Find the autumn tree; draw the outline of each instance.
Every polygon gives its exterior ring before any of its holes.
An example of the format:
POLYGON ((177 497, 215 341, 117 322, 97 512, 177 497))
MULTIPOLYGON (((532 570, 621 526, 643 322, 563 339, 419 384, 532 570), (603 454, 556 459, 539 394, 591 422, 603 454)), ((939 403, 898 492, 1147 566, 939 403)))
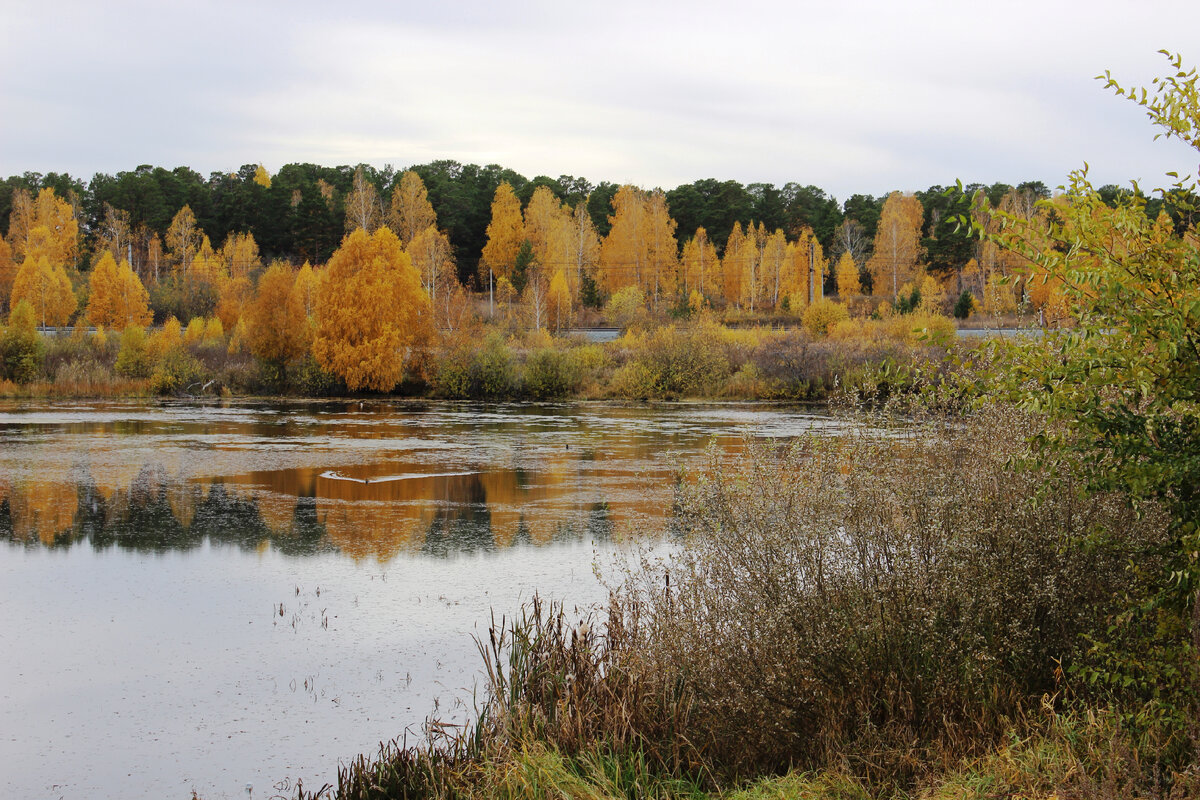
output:
POLYGON ((884 203, 881 213, 874 242, 873 254, 867 263, 867 269, 873 280, 873 292, 877 295, 889 292, 893 299, 897 296, 901 285, 912 280, 918 271, 922 254, 920 241, 923 212, 920 201, 914 195, 892 192, 884 203))
POLYGON ((33 259, 27 258, 15 276, 10 302, 14 308, 22 300, 27 300, 35 313, 35 317, 42 326, 50 325, 55 326, 66 325, 77 308, 77 301, 64 267, 60 265, 52 265, 45 255, 33 259))
POLYGON ((534 192, 524 212, 524 229, 526 238, 530 241, 536 261, 546 270, 564 269, 564 275, 573 258, 573 220, 570 209, 562 205, 549 187, 540 185, 534 192))
POLYGON ((431 302, 436 305, 441 295, 452 290, 457 283, 456 270, 452 249, 447 235, 431 224, 416 234, 405 249, 409 256, 413 266, 421 276, 422 285, 431 302))
POLYGON ((128 251, 132 248, 133 236, 129 212, 115 208, 106 201, 103 205, 103 214, 98 228, 97 247, 108 250, 115 259, 128 258, 128 251))
POLYGON ((93 267, 89 280, 90 287, 89 300, 85 315, 92 325, 114 330, 122 330, 129 325, 148 326, 152 320, 147 291, 128 263, 123 261, 119 267, 111 252, 105 250, 93 267))
POLYGON ((0 237, 0 314, 7 313, 10 306, 9 301, 17 270, 17 266, 13 258, 10 246, 6 240, 0 237))
POLYGON ((860 294, 861 288, 859 273, 859 268, 854 259, 850 250, 844 250, 837 263, 836 270, 836 276, 838 295, 843 298, 860 294))
POLYGON ((32 216, 28 223, 26 238, 20 252, 25 260, 36 260, 45 257, 52 266, 75 269, 78 256, 78 224, 71 203, 61 198, 50 188, 42 188, 32 203, 32 216))
POLYGON ((402 175, 399 183, 393 191, 387 215, 387 223, 400 239, 403 246, 407 249, 417 236, 431 226, 436 225, 436 214, 429 200, 426 187, 420 176, 414 170, 408 170, 402 175))
POLYGON ((184 271, 185 276, 192 281, 206 283, 216 287, 228 274, 225 260, 213 249, 209 239, 206 235, 202 235, 200 242, 184 271))
POLYGON ((570 261, 573 266, 573 272, 568 273, 568 281, 573 297, 580 297, 584 283, 585 275, 590 276, 598 262, 600 250, 600 241, 585 200, 581 200, 576 205, 571 215, 570 224, 571 239, 570 250, 570 261))
POLYGON ((698 227, 694 235, 685 243, 681 256, 680 276, 681 290, 688 297, 693 292, 699 292, 703 297, 714 298, 721 295, 720 284, 720 265, 715 247, 708 238, 706 228, 698 227))
POLYGON ((804 228, 789 249, 790 256, 784 292, 789 299, 790 311, 798 312, 823 298, 824 277, 828 268, 822 247, 812 228, 804 228))
MULTIPOLYGON (((481 268, 489 270, 497 277, 510 278, 518 251, 526 237, 520 202, 509 182, 503 182, 496 188, 491 208, 491 220, 487 227, 487 242, 482 251, 481 268)), ((481 278, 487 277, 481 274, 481 278)))
POLYGON ((176 270, 184 272, 188 270, 204 235, 197 226, 196 219, 189 205, 185 204, 175 215, 167 231, 165 239, 166 250, 171 264, 176 270))
POLYGON ((265 189, 270 189, 272 183, 270 174, 262 164, 258 164, 252 181, 265 189))
POLYGON ((252 233, 230 233, 220 251, 220 258, 224 263, 227 273, 234 278, 247 277, 262 266, 258 245, 252 233))
POLYGON ((608 235, 602 241, 600 255, 600 283, 605 292, 611 295, 628 286, 641 287, 647 266, 644 245, 645 211, 644 197, 640 191, 631 185, 624 185, 619 188, 612 200, 613 213, 609 218, 610 227, 608 235))
POLYGON ((372 234, 379 226, 382 219, 382 205, 376 187, 366 177, 364 168, 360 166, 355 170, 351 191, 346 195, 345 208, 345 228, 348 233, 360 228, 372 234))
POLYGON ((431 333, 430 302, 421 285, 421 279, 395 234, 385 227, 371 234, 359 228, 347 236, 326 267, 328 277, 319 284, 313 354, 322 367, 340 376, 351 391, 363 389, 388 391, 398 383, 414 348, 431 333))
POLYGON ((294 291, 296 275, 290 266, 282 262, 275 262, 263 273, 253 297, 247 304, 244 313, 245 342, 252 355, 278 369, 281 380, 286 381, 286 364, 303 356, 307 352, 308 340, 307 319, 301 295, 294 291))
POLYGON ((558 332, 570 326, 572 307, 571 296, 564 270, 560 268, 555 270, 547 291, 546 301, 549 326, 558 332))
POLYGON ((661 298, 675 296, 678 268, 678 243, 675 236, 676 222, 670 215, 665 196, 661 189, 656 189, 646 200, 646 260, 649 273, 645 289, 657 310, 661 298))

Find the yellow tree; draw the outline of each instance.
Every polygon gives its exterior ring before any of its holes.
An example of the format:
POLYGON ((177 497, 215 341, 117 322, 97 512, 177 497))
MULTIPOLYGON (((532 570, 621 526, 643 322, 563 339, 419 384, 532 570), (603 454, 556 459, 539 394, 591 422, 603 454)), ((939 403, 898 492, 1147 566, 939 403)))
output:
POLYGON ((727 305, 735 305, 740 306, 742 300, 745 265, 746 234, 744 233, 740 222, 735 222, 726 243, 724 254, 721 261, 722 273, 722 291, 724 300, 727 305))
POLYGON ((578 297, 585 274, 592 274, 599 260, 600 242, 585 201, 579 201, 571 215, 570 222, 571 241, 569 258, 574 267, 573 272, 568 274, 568 280, 573 296, 578 297))
POLYGON ((90 287, 86 317, 92 325, 123 332, 128 325, 147 326, 153 318, 150 312, 150 296, 126 260, 118 267, 112 253, 106 250, 91 268, 90 287))
MULTIPOLYGON (((524 226, 519 199, 508 182, 502 182, 496 189, 491 208, 491 220, 486 230, 488 239, 482 251, 481 270, 490 270, 495 277, 510 277, 517 253, 525 237, 524 226)), ((481 272, 481 277, 486 284, 487 275, 481 272)))
POLYGON ((77 306, 77 301, 64 267, 60 265, 52 265, 46 256, 40 256, 36 260, 27 258, 16 274, 10 300, 14 307, 23 299, 28 301, 41 325, 61 326, 68 323, 77 306))
POLYGON ((0 314, 7 313, 13 284, 17 270, 17 266, 13 258, 10 246, 6 240, 0 238, 0 314))
POLYGON ((215 315, 221 322, 225 330, 233 330, 237 327, 245 308, 253 295, 253 285, 249 277, 244 276, 236 278, 223 277, 217 282, 218 296, 215 315))
POLYGON ((647 267, 649 272, 644 290, 651 298, 656 310, 661 299, 673 297, 676 291, 678 271, 678 243, 675 236, 677 224, 670 215, 665 196, 661 189, 655 189, 646 200, 646 225, 645 234, 647 267))
POLYGON ((380 225, 382 216, 382 205, 375 186, 366 178, 364 169, 361 165, 355 171, 351 190, 347 195, 345 203, 345 227, 348 233, 360 228, 370 233, 376 230, 380 225))
POLYGON ((260 279, 253 299, 247 303, 244 313, 245 342, 252 355, 264 361, 273 363, 279 367, 282 375, 286 377, 286 364, 305 355, 308 343, 308 325, 301 295, 294 291, 296 275, 288 264, 277 261, 270 266, 260 279))
POLYGON ((266 189, 271 188, 271 179, 270 175, 266 169, 262 164, 259 164, 256 169, 255 174, 253 179, 254 183, 266 189))
POLYGON ((317 289, 320 278, 307 261, 295 275, 293 291, 298 297, 305 316, 313 318, 315 311, 317 289))
POLYGON ((400 381, 406 361, 415 347, 431 334, 430 300, 421 286, 420 277, 395 234, 385 227, 370 235, 360 229, 348 235, 326 266, 327 276, 319 285, 313 354, 322 367, 342 377, 351 391, 362 389, 389 391, 400 381))
POLYGON ((544 267, 553 269, 563 266, 557 259, 561 259, 563 254, 553 252, 557 234, 566 223, 566 214, 560 202, 549 187, 539 186, 534 192, 524 212, 524 235, 531 243, 537 262, 544 267))
POLYGON ((98 247, 106 249, 113 255, 115 259, 128 258, 128 253, 133 241, 132 229, 130 222, 130 216, 127 211, 116 209, 106 202, 103 206, 103 216, 99 224, 98 237, 98 247))
POLYGON ((823 298, 823 281, 828 266, 821 245, 811 228, 805 227, 795 242, 789 248, 790 257, 786 275, 784 293, 789 299, 789 307, 794 312, 799 312, 815 301, 823 298))
POLYGON ((26 189, 18 189, 13 192, 10 211, 8 239, 13 258, 19 263, 25 259, 25 252, 29 237, 29 233, 34 224, 34 206, 32 194, 26 189))
POLYGON ((720 280, 720 265, 715 248, 709 239, 705 228, 698 227, 694 236, 685 243, 681 257, 681 268, 680 273, 683 293, 688 296, 694 291, 707 298, 714 298, 721 295, 720 280))
POLYGON ((450 292, 457 283, 456 271, 452 248, 447 236, 432 224, 416 234, 405 249, 421 277, 422 284, 432 303, 436 303, 443 293, 450 292))
POLYGON ((219 254, 214 251, 207 236, 202 236, 200 245, 191 258, 185 271, 186 276, 191 280, 217 286, 228 274, 225 261, 219 254))
POLYGON ((549 325, 557 332, 570 326, 572 309, 571 296, 564 270, 560 268, 555 271, 548 288, 546 299, 549 325))
POLYGON ((197 226, 195 215, 186 203, 176 214, 167 230, 165 243, 170 262, 175 269, 181 272, 186 272, 189 268, 201 243, 202 233, 197 226))
POLYGON ((912 280, 917 274, 922 253, 920 242, 923 211, 919 198, 896 191, 889 195, 882 208, 875 237, 873 254, 867 263, 867 268, 873 279, 873 295, 890 294, 893 299, 897 296, 901 285, 912 280))
POLYGON ((618 189, 612 200, 613 215, 609 217, 610 231, 601 244, 599 265, 600 285, 610 295, 628 286, 642 288, 648 268, 645 237, 646 225, 646 207, 644 194, 632 185, 624 185, 618 189))
POLYGON ((27 190, 18 190, 13 194, 8 243, 14 266, 29 263, 34 270, 41 259, 46 259, 51 268, 62 267, 74 270, 78 255, 78 225, 72 204, 58 197, 52 188, 43 188, 34 198, 27 190))
POLYGON ((419 175, 414 170, 408 170, 402 175, 399 183, 393 191, 387 215, 388 224, 401 240, 402 245, 408 248, 418 235, 431 226, 436 225, 436 215, 428 197, 427 189, 419 175))
POLYGON ((858 267, 850 251, 846 250, 842 254, 836 266, 836 276, 838 295, 843 299, 852 296, 859 295, 862 291, 858 267))
POLYGON ((777 229, 764 242, 761 258, 764 302, 769 302, 773 308, 777 308, 781 300, 786 294, 786 282, 789 270, 794 262, 786 237, 781 229, 777 229))
POLYGON ((247 277, 262 266, 258 245, 251 233, 231 233, 227 237, 220 254, 229 275, 234 278, 247 277))

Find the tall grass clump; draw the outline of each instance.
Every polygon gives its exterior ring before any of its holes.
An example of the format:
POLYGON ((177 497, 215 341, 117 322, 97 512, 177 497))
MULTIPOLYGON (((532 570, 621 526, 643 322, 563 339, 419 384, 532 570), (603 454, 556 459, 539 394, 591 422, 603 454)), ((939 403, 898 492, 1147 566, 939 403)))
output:
POLYGON ((875 783, 907 785, 927 764, 989 747, 1027 710, 1073 686, 1062 681, 1087 659, 1087 636, 1103 635, 1132 579, 1130 559, 1146 559, 1165 537, 1165 519, 1154 509, 1137 518, 1118 495, 1085 495, 1066 470, 1012 467, 1025 461, 1033 422, 1014 410, 994 408, 966 422, 858 427, 838 437, 809 436, 784 449, 752 442, 738 459, 713 451, 707 470, 680 484, 676 521, 682 544, 668 564, 649 564, 630 579, 630 602, 642 609, 640 650, 649 673, 681 684, 692 703, 684 736, 718 768, 736 776, 841 763, 875 783))

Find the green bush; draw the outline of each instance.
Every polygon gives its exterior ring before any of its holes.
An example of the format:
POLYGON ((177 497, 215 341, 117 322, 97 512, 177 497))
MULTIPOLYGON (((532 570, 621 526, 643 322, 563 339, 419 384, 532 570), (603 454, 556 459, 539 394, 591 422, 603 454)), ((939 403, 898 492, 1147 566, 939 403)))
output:
POLYGON ((523 385, 526 396, 535 399, 552 399, 565 397, 575 391, 579 386, 581 378, 580 364, 569 352, 552 348, 541 348, 530 354, 525 363, 523 385))
POLYGON ((138 326, 129 326, 121 333, 120 346, 115 365, 115 370, 119 375, 129 378, 147 378, 151 376, 154 366, 154 360, 150 351, 144 329, 138 326))
POLYGON ((200 393, 201 385, 209 379, 208 374, 201 363, 192 355, 182 348, 172 348, 162 355, 155 366, 151 375, 151 390, 157 394, 169 394, 184 393, 193 394, 200 393))
POLYGON ((46 347, 37 329, 33 309, 27 301, 21 300, 11 312, 8 327, 0 329, 0 376, 16 383, 29 383, 41 376, 46 347))

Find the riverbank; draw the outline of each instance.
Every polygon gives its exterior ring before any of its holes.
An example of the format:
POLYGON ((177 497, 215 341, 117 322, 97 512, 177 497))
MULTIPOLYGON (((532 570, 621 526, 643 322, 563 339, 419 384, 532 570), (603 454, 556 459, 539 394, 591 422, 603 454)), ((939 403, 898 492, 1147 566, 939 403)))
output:
POLYGON ((206 337, 200 325, 192 333, 170 325, 149 334, 133 327, 120 335, 79 331, 69 336, 23 340, 8 334, 1 349, 10 365, 0 383, 0 397, 23 398, 265 396, 322 397, 387 396, 482 400, 616 399, 625 400, 680 399, 826 401, 837 393, 883 380, 904 381, 914 371, 937 369, 955 343, 952 324, 912 316, 889 322, 849 321, 839 329, 818 335, 802 329, 730 328, 713 322, 632 329, 610 342, 596 343, 583 336, 551 336, 547 331, 515 332, 483 326, 451 333, 411 354, 401 383, 388 393, 350 393, 343 382, 308 355, 285 363, 253 358, 236 338, 206 337))

